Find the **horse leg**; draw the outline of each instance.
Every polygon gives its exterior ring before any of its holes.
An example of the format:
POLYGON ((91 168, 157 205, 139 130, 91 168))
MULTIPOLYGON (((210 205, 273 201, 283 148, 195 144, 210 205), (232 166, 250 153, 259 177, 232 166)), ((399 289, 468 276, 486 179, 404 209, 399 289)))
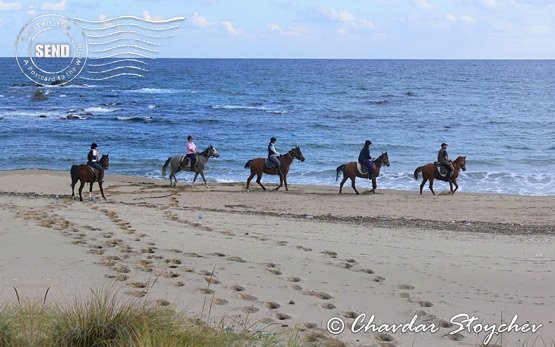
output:
POLYGON ((82 195, 82 191, 85 184, 85 182, 83 181, 80 182, 79 193, 80 201, 82 202, 83 200, 82 195))
POLYGON ((92 201, 93 201, 93 196, 92 192, 93 186, 94 183, 92 182, 90 182, 89 195, 89 200, 92 201))
POLYGON ((449 180, 450 190, 450 194, 452 195, 454 193, 453 188, 453 184, 452 180, 449 180))
POLYGON ((348 177, 349 176, 344 175, 344 176, 340 184, 339 194, 342 194, 342 188, 346 181, 347 181, 348 177))
POLYGON ((452 193, 453 194, 457 191, 458 187, 459 187, 456 181, 457 180, 453 180, 453 184, 455 185, 455 188, 452 193))
POLYGON ((283 175, 279 174, 280 183, 279 184, 277 188, 274 189, 277 191, 283 186, 283 175))
POLYGON ((204 183, 207 188, 209 188, 209 187, 206 181, 203 171, 200 172, 201 178, 202 178, 204 183))
POLYGON ((72 196, 71 194, 72 199, 73 199, 75 195, 74 191, 75 185, 77 181, 73 181, 73 178, 72 181, 71 185, 72 191, 72 196))
POLYGON ((356 188, 355 183, 356 177, 351 177, 350 180, 351 178, 351 183, 352 187, 358 196, 360 194, 356 188))
POLYGON ((103 189, 102 182, 99 182, 99 186, 101 193, 102 196, 104 200, 107 200, 104 194, 103 189))
POLYGON ((427 178, 423 177, 423 180, 421 184, 420 185, 420 195, 422 195, 423 189, 423 188, 425 185, 425 184, 428 180, 427 178))
POLYGON ((286 174, 283 179, 285 186, 286 191, 288 191, 287 178, 286 174))
POLYGON ((433 183, 434 179, 432 178, 430 178, 429 181, 429 188, 433 194, 434 196, 435 194, 435 193, 433 189, 433 183))
POLYGON ((256 182, 261 186, 264 191, 266 191, 266 188, 264 186, 261 182, 261 180, 262 174, 258 174, 257 177, 257 178, 256 182))
POLYGON ((372 179, 372 192, 374 195, 377 187, 377 185, 376 179, 374 176, 372 179))
POLYGON ((192 182, 191 188, 192 187, 193 187, 195 182, 197 178, 199 173, 197 172, 196 171, 192 182))
POLYGON ((249 190, 250 183, 252 179, 253 179, 256 174, 252 171, 251 172, 251 173, 247 180, 246 187, 247 190, 249 190))

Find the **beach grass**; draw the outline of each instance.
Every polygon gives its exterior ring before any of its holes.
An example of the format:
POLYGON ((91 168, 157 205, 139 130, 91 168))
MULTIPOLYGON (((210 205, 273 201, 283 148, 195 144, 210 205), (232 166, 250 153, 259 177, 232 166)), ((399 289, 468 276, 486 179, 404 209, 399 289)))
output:
POLYGON ((0 347, 27 347, 31 346, 50 347, 124 347, 135 346, 140 347, 229 346, 259 346, 263 347, 280 346, 296 347, 305 346, 295 333, 287 336, 246 328, 212 328, 199 321, 188 318, 172 309, 153 305, 141 300, 132 300, 106 290, 95 290, 85 299, 76 299, 66 305, 54 304, 47 304, 45 300, 41 301, 21 302, 18 294, 18 303, 0 306, 0 347))

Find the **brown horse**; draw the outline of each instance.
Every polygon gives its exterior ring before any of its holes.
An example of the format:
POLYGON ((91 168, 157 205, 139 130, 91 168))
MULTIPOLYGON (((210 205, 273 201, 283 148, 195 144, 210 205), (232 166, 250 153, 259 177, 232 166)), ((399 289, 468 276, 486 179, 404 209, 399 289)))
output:
POLYGON ((429 180, 429 188, 434 195, 433 185, 434 179, 445 181, 450 183, 450 191, 452 195, 458 190, 458 185, 456 180, 459 174, 460 170, 466 171, 466 156, 458 156, 456 160, 452 162, 453 166, 453 171, 450 179, 447 177, 443 177, 438 174, 436 165, 433 163, 429 163, 423 166, 418 167, 414 172, 414 177, 416 181, 418 178, 418 174, 422 172, 423 181, 420 185, 420 194, 422 194, 423 188, 426 182, 429 180), (455 189, 453 189, 453 184, 455 185, 455 189))
MULTIPOLYGON (((80 201, 83 201, 82 195, 82 191, 85 183, 90 183, 90 198, 92 201, 92 188, 95 181, 97 181, 99 174, 99 170, 91 167, 87 165, 73 165, 70 170, 71 177, 72 183, 71 182, 72 192, 72 199, 75 195, 74 192, 74 188, 77 182, 80 181, 79 193, 80 201)), ((109 167, 109 155, 105 154, 100 159, 99 163, 106 171, 109 167)), ((103 190, 102 182, 98 182, 100 189, 102 197, 106 200, 103 190)))
MULTIPOLYGON (((339 176, 339 172, 343 172, 343 178, 340 184, 340 188, 339 193, 341 194, 344 183, 350 178, 352 187, 358 196, 360 194, 356 188, 355 183, 356 177, 368 178, 368 173, 363 173, 365 174, 360 173, 357 167, 357 162, 348 162, 350 163, 343 164, 337 167, 336 172, 336 182, 339 176)), ((376 159, 372 161, 375 165, 375 169, 372 174, 373 174, 372 183, 372 188, 371 192, 374 194, 377 186, 376 179, 379 175, 380 171, 382 165, 390 166, 390 164, 387 152, 384 152, 376 159)))
MULTIPOLYGON (((256 174, 257 178, 256 182, 261 186, 263 190, 267 190, 261 182, 261 178, 264 173, 272 175, 278 175, 277 171, 275 167, 271 168, 267 168, 265 165, 265 158, 256 158, 251 160, 250 160, 245 164, 244 168, 250 168, 251 173, 247 180, 246 188, 249 190, 249 186, 251 181, 256 174)), ((303 162, 305 159, 298 145, 290 150, 287 154, 281 155, 279 158, 281 164, 281 168, 282 174, 280 178, 280 182, 279 186, 275 190, 277 191, 285 182, 285 188, 288 192, 287 175, 289 171, 289 168, 295 158, 303 162)))

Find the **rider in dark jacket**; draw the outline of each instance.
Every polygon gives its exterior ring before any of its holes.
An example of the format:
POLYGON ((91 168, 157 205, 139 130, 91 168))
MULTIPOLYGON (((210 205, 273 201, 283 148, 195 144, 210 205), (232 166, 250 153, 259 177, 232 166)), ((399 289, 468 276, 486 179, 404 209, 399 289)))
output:
POLYGON ((445 167, 447 171, 447 177, 451 177, 453 170, 452 162, 449 159, 447 151, 447 144, 442 142, 441 147, 441 148, 438 152, 438 158, 437 160, 441 166, 445 167))
POLYGON ((275 146, 275 144, 277 140, 275 137, 272 137, 268 145, 268 160, 275 164, 276 170, 281 179, 281 164, 279 158, 280 154, 277 150, 275 146))
POLYGON ((366 140, 364 146, 360 152, 358 159, 358 162, 365 167, 367 167, 368 171, 368 180, 372 180, 373 176, 373 172, 375 169, 375 165, 372 161, 372 159, 370 153, 370 147, 372 143, 370 140, 366 140))
POLYGON ((96 143, 92 143, 90 147, 90 151, 88 152, 87 159, 87 165, 88 165, 98 170, 99 172, 98 178, 98 182, 103 182, 104 170, 102 166, 99 162, 99 156, 97 148, 98 147, 96 143))

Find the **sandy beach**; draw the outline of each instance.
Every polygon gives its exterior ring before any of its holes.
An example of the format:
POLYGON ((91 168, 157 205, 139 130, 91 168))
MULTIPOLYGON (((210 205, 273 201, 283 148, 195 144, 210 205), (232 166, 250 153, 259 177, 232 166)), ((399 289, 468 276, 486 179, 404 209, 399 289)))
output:
POLYGON ((71 198, 69 173, 43 170, 0 171, 0 301, 15 302, 14 286, 24 299, 41 298, 49 287, 48 300, 57 302, 88 293, 90 289, 103 285, 112 285, 133 298, 145 298, 163 306, 167 305, 218 326, 290 332, 293 327, 316 341, 316 345, 381 346, 479 346, 487 334, 464 331, 450 335, 458 326, 448 322, 459 313, 478 317, 477 323, 493 325, 511 321, 518 314, 517 324, 544 324, 536 333, 509 333, 492 337, 490 346, 531 346, 536 341, 555 342, 555 272, 555 197, 461 193, 446 195, 447 184, 435 187, 441 194, 434 196, 428 191, 421 197, 417 192, 378 190, 378 194, 355 195, 349 187, 339 196, 336 187, 290 185, 290 191, 264 192, 255 186, 248 193, 240 183, 190 186, 189 182, 179 182, 177 188, 169 188, 167 182, 134 177, 107 175, 105 185, 107 201, 102 201, 97 186, 94 192, 96 200, 80 202, 71 198), (416 314, 420 324, 436 324, 440 330, 434 333, 353 333, 348 331, 355 318, 362 313, 375 316, 374 323, 407 324, 416 314), (341 318, 346 325, 345 332, 335 336, 326 331, 326 326, 331 317, 341 318))

